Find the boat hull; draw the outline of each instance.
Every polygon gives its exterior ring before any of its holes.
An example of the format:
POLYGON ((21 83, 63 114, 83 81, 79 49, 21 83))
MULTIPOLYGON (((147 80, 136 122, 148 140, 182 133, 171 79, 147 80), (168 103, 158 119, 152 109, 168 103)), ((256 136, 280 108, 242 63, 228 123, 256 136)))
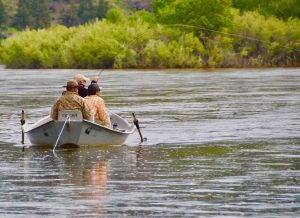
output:
POLYGON ((23 128, 25 134, 28 138, 32 145, 55 145, 58 138, 59 138, 57 146, 69 144, 76 145, 120 145, 124 143, 129 135, 133 133, 135 129, 134 126, 130 126, 127 122, 123 120, 118 120, 118 116, 113 118, 118 121, 124 129, 111 129, 86 120, 78 121, 53 121, 49 116, 31 125, 27 124, 24 125, 23 128))

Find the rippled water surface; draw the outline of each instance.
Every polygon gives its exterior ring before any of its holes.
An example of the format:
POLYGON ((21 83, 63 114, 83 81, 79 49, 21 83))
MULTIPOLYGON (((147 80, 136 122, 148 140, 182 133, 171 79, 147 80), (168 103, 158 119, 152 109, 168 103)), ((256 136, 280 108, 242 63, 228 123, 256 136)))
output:
POLYGON ((26 138, 25 142, 26 150, 22 152, 20 128, 20 113, 24 108, 27 122, 35 122, 40 118, 49 114, 52 105, 63 90, 62 86, 77 73, 83 73, 91 78, 98 71, 50 70, 12 70, 0 69, 0 99, 0 217, 178 217, 296 217, 300 215, 300 69, 229 70, 199 71, 180 70, 168 71, 103 71, 102 78, 103 96, 109 108, 131 122, 131 112, 135 112, 139 119, 143 134, 148 140, 140 146, 137 132, 129 137, 125 145, 117 147, 83 147, 68 149, 59 149, 55 158, 50 147, 32 147, 26 138))

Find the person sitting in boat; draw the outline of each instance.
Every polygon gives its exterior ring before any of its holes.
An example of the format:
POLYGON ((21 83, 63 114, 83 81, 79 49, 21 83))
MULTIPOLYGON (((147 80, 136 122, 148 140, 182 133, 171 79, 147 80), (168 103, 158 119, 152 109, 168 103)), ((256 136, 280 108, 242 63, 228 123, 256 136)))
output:
MULTIPOLYGON (((100 82, 100 78, 97 74, 97 76, 92 77, 91 81, 91 85, 93 83, 99 83, 100 82)), ((101 88, 100 87, 100 89, 101 89, 101 88)))
MULTIPOLYGON (((76 80, 79 86, 78 88, 78 92, 79 96, 83 97, 83 98, 87 96, 88 90, 85 86, 88 80, 89 81, 90 79, 81 74, 77 74, 74 79, 76 80)), ((92 78, 91 84, 93 83, 97 83, 99 80, 100 79, 99 76, 96 76, 92 78)))
POLYGON ((57 120, 58 118, 58 112, 62 110, 78 110, 82 112, 83 119, 89 120, 90 118, 90 109, 86 101, 82 97, 78 96, 78 84, 76 80, 71 80, 67 82, 66 88, 66 92, 61 96, 59 98, 52 107, 51 116, 52 119, 57 120))
POLYGON ((87 96, 84 98, 87 102, 90 108, 94 113, 94 118, 95 122, 106 127, 111 128, 110 116, 109 115, 106 108, 104 101, 100 96, 100 89, 97 83, 91 83, 88 87, 88 96, 87 96))

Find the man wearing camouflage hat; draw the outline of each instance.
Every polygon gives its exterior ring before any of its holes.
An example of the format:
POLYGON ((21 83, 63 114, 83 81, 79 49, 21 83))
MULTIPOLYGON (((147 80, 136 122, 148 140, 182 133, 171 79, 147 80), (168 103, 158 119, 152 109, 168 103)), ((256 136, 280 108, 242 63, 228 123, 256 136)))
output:
POLYGON ((88 105, 84 99, 78 95, 78 84, 76 80, 71 80, 67 82, 66 88, 66 92, 61 96, 59 98, 52 107, 51 116, 52 119, 57 120, 58 118, 58 112, 62 110, 78 110, 82 112, 83 118, 84 119, 89 120, 90 118, 90 109, 88 105))

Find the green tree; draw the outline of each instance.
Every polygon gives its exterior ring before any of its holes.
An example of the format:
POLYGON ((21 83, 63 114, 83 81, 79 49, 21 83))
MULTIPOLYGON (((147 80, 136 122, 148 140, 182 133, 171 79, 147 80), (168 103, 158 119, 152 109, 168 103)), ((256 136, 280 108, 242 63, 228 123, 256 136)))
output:
POLYGON ((106 19, 111 22, 114 23, 120 23, 125 20, 125 16, 123 11, 120 9, 114 8, 112 9, 111 9, 107 12, 106 19))
POLYGON ((44 28, 49 26, 50 24, 51 19, 49 7, 49 0, 40 0, 36 2, 33 4, 31 10, 31 14, 33 18, 33 22, 31 24, 32 27, 35 28, 44 28))
POLYGON ((236 8, 241 9, 243 11, 253 11, 253 10, 261 8, 265 3, 264 4, 264 0, 250 0, 252 1, 246 0, 232 0, 232 5, 236 8))
POLYGON ((100 19, 100 20, 104 18, 105 18, 106 14, 108 10, 109 9, 107 0, 99 0, 96 10, 96 17, 100 19))
POLYGON ((283 0, 279 0, 277 1, 273 1, 270 7, 270 12, 278 17, 286 19, 290 17, 296 17, 300 18, 300 0, 288 0, 290 1, 283 0))
POLYGON ((17 11, 14 22, 14 26, 20 29, 23 29, 30 25, 30 10, 29 12, 30 4, 30 0, 19 0, 18 3, 17 11))
POLYGON ((0 0, 0 26, 4 24, 6 24, 7 18, 6 8, 5 7, 2 1, 3 0, 0 0))
POLYGON ((85 0, 83 1, 79 1, 79 5, 77 14, 81 22, 79 23, 86 23, 86 22, 95 18, 95 7, 93 5, 93 1, 91 0, 85 0))
POLYGON ((214 31, 227 26, 231 23, 231 15, 229 10, 231 5, 231 0, 210 0, 209 3, 205 0, 174 0, 176 1, 168 0, 156 0, 153 4, 153 11, 160 22, 167 24, 182 24, 194 26, 202 29, 206 34, 210 34, 213 32, 208 30, 214 30, 214 31))
POLYGON ((79 23, 77 12, 77 5, 75 1, 72 1, 68 4, 70 4, 70 8, 67 10, 65 10, 63 11, 61 16, 60 17, 61 23, 66 26, 69 27, 76 25, 80 24, 79 23))
POLYGON ((14 22, 15 26, 19 28, 19 29, 23 29, 27 27, 36 28, 44 28, 49 26, 50 24, 50 15, 49 4, 49 0, 41 0, 37 1, 33 0, 19 0, 18 3, 18 7, 14 22))
POLYGON ((233 3, 233 7, 240 9, 242 11, 257 11, 262 14, 267 16, 274 15, 280 18, 282 18, 286 19, 290 17, 300 17, 300 0, 278 0, 274 1, 264 0, 251 0, 253 1, 245 0, 233 0, 232 3, 233 3))

